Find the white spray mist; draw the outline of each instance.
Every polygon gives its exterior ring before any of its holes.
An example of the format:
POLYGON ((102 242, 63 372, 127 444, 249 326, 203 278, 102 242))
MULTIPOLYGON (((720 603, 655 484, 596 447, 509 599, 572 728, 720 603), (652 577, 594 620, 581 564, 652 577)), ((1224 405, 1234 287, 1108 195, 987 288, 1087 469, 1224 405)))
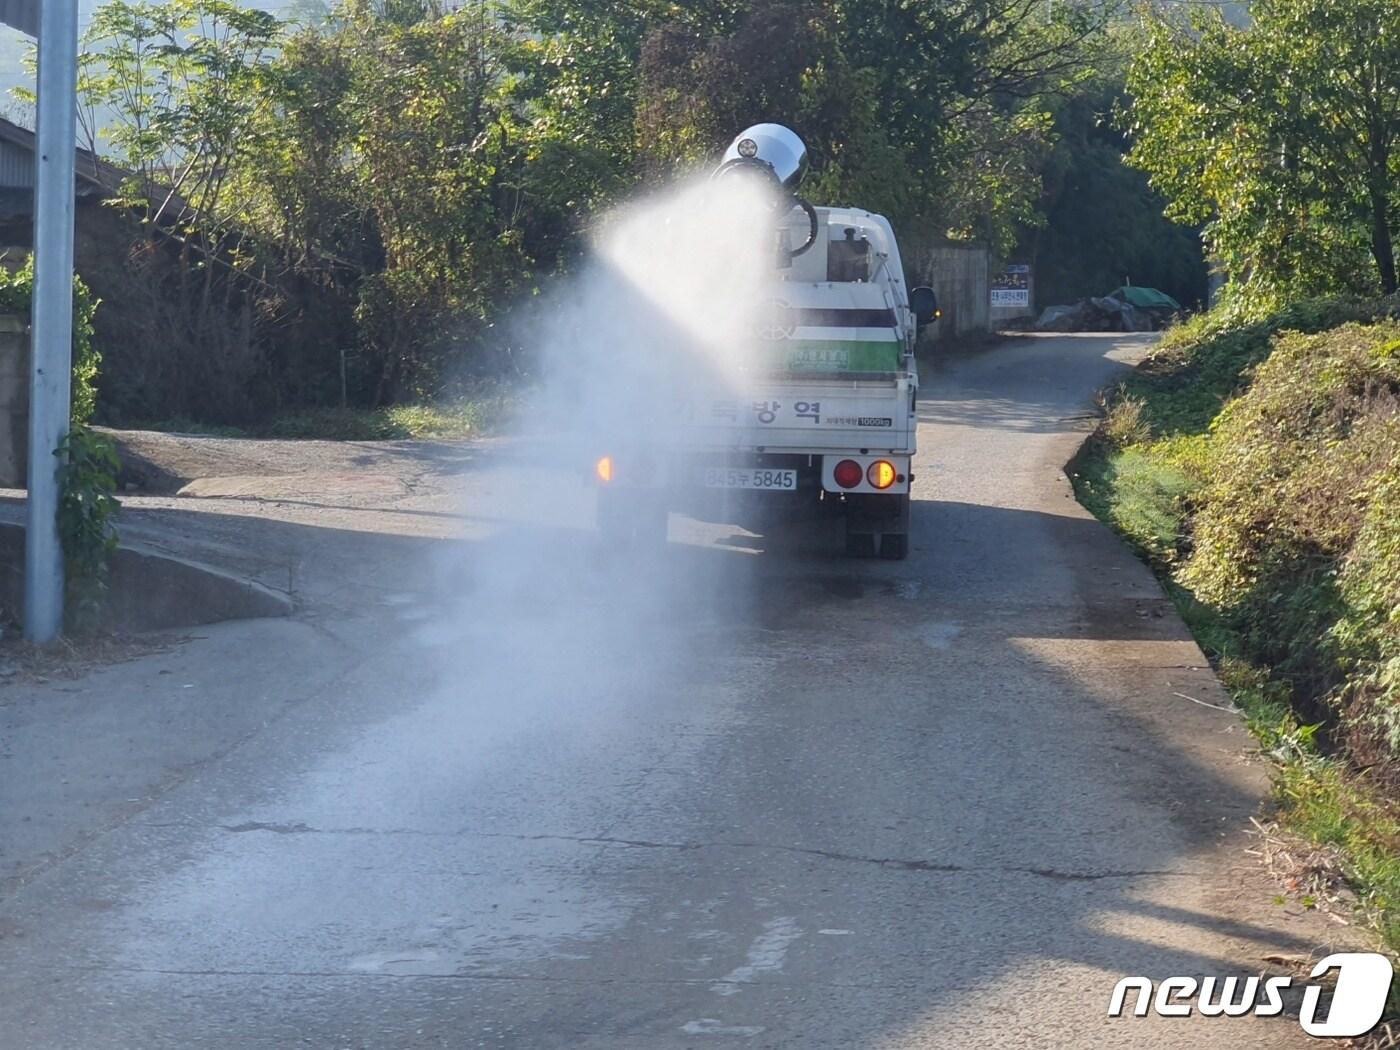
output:
POLYGON ((642 449, 660 458, 686 445, 688 421, 699 405, 742 388, 753 347, 755 319, 775 292, 775 191, 758 180, 693 181, 620 208, 600 223, 591 259, 583 272, 530 307, 520 325, 540 363, 541 383, 523 399, 514 432, 503 444, 492 483, 499 505, 465 507, 466 514, 500 522, 492 539, 463 549, 468 580, 453 617, 465 636, 470 666, 457 677, 468 710, 491 711, 495 692, 540 713, 581 704, 628 707, 650 688, 674 689, 700 635, 741 604, 753 573, 743 553, 684 544, 610 550, 593 526, 594 464, 600 455, 642 449))
MULTIPOLYGON (((295 968, 309 951, 326 953, 324 965, 358 973, 464 975, 548 952, 561 941, 592 938, 627 919, 627 892, 594 874, 593 845, 613 837, 686 837, 690 811, 672 796, 698 797, 685 779, 713 775, 704 750, 710 737, 735 725, 735 706, 750 694, 733 624, 761 560, 731 549, 674 543, 649 552, 605 551, 593 526, 590 457, 599 447, 643 441, 659 449, 685 438, 680 402, 708 384, 742 383, 750 311, 772 291, 772 211, 757 186, 695 184, 621 210, 601 229, 594 264, 531 311, 544 382, 524 398, 518 430, 470 460, 460 508, 471 536, 441 547, 435 567, 446 598, 423 602, 415 628, 405 635, 386 628, 384 656, 352 671, 355 693, 399 701, 373 708, 382 716, 229 820, 236 823, 289 822, 328 834, 223 836, 218 848, 140 903, 126 964, 194 970, 217 958, 253 972, 295 968), (414 836, 401 866, 395 854, 398 833, 414 836)), ((333 721, 304 723, 303 733, 337 732, 333 721)))

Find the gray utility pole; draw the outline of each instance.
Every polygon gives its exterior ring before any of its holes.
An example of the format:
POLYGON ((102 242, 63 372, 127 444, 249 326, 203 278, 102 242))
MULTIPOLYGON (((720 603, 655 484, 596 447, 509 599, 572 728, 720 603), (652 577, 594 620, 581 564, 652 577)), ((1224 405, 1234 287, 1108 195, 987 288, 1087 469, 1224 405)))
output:
POLYGON ((57 524, 59 492, 55 451, 69 431, 70 420, 75 198, 76 103, 78 0, 42 0, 38 28, 37 126, 35 220, 35 278, 32 311, 31 367, 24 617, 24 634, 31 642, 46 643, 56 638, 63 625, 64 564, 57 524))

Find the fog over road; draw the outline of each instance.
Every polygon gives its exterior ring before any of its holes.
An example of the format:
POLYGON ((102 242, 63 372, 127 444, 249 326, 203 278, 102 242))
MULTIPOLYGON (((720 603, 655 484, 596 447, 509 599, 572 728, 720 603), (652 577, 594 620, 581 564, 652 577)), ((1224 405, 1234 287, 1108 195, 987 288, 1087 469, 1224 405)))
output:
POLYGON ((1292 1019, 1107 1019, 1105 1007, 1119 977, 1260 973, 1264 956, 1307 954, 1327 932, 1319 918, 1282 909, 1241 837, 1266 788, 1238 719, 1185 698, 1229 704, 1152 576, 1074 501, 1061 469, 1086 432, 1093 393, 1145 350, 1143 337, 1027 337, 925 374, 910 559, 900 564, 839 559, 835 534, 815 526, 776 552, 733 530, 678 521, 659 561, 599 558, 584 485, 507 441, 456 449, 349 448, 355 475, 284 478, 268 491, 236 470, 196 499, 131 499, 126 535, 230 564, 298 595, 297 617, 203 628, 183 644, 72 682, 14 684, 0 690, 0 1048, 532 1047, 1280 1047, 1309 1043, 1292 1019), (522 483, 546 498, 512 499, 522 483))

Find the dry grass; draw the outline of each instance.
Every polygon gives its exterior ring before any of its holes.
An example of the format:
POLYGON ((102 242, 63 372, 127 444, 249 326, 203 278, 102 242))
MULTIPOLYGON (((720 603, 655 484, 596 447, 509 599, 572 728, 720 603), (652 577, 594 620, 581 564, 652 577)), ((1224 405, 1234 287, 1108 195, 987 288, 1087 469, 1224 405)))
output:
POLYGON ((46 646, 39 646, 22 640, 16 628, 10 627, 0 641, 0 690, 10 687, 80 679, 96 668, 129 661, 154 653, 167 651, 178 645, 184 638, 172 635, 130 635, 102 633, 74 639, 61 638, 46 646))
POLYGON ((1360 903, 1344 875, 1344 854, 1335 845, 1322 845, 1286 831, 1275 821, 1264 822, 1252 816, 1254 845, 1245 852, 1259 859, 1283 890, 1284 897, 1310 910, 1316 910, 1338 925, 1352 926, 1360 903))

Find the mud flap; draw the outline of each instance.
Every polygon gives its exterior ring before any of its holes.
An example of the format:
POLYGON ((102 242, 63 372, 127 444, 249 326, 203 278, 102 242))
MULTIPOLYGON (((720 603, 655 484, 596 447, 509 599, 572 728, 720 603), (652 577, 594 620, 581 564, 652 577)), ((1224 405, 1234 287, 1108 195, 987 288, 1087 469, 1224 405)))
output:
POLYGON ((846 553, 848 557, 878 557, 887 560, 903 560, 908 554, 908 536, 910 525, 910 497, 908 492, 894 496, 870 497, 848 508, 846 519, 846 553))

